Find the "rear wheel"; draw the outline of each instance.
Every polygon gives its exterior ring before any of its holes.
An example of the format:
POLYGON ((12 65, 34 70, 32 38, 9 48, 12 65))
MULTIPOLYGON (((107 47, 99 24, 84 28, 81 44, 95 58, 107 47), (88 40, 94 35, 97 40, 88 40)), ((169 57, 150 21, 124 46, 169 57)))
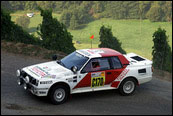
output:
POLYGON ((132 78, 128 78, 124 80, 120 85, 119 90, 122 95, 129 95, 133 94, 136 88, 136 81, 132 78))
POLYGON ((59 85, 53 88, 52 89, 50 92, 49 96, 52 103, 56 105, 64 103, 66 100, 67 102, 67 99, 69 95, 69 94, 68 90, 65 86, 59 85))

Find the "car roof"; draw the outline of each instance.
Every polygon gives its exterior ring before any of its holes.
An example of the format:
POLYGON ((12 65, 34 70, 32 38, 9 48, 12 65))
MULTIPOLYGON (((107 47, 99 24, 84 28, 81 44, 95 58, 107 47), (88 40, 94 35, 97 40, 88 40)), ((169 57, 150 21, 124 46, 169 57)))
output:
POLYGON ((81 54, 90 58, 100 57, 104 57, 117 56, 122 55, 122 54, 115 50, 108 48, 94 48, 92 49, 84 49, 76 50, 77 52, 81 54))

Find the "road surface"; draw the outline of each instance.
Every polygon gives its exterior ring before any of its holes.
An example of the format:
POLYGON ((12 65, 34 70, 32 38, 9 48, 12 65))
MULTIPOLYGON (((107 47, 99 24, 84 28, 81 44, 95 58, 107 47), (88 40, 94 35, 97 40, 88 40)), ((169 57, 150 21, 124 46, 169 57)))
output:
POLYGON ((148 114, 155 115, 172 115, 172 82, 161 80, 154 77, 150 82, 144 84, 137 87, 134 95, 130 96, 121 96, 118 92, 118 90, 113 90, 94 92, 78 94, 73 94, 69 100, 63 104, 59 105, 52 105, 50 101, 49 101, 47 97, 37 97, 33 95, 29 92, 25 91, 22 86, 18 86, 16 82, 16 70, 20 68, 34 64, 39 63, 45 62, 47 60, 29 57, 21 55, 17 55, 1 51, 1 114, 6 115, 12 114, 13 115, 23 115, 28 114, 35 115, 33 114, 46 115, 52 114, 55 115, 62 115, 67 114, 71 115, 84 114, 88 115, 92 114, 105 115, 109 114, 118 115, 144 115, 148 114))

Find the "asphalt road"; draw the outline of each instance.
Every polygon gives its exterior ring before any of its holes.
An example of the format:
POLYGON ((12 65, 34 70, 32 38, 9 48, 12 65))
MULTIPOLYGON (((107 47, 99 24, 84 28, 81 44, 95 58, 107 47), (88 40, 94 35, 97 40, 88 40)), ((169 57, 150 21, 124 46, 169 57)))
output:
POLYGON ((52 105, 47 97, 37 97, 26 91, 22 87, 17 85, 16 80, 16 70, 19 68, 38 63, 45 62, 46 60, 18 55, 8 53, 1 51, 1 114, 6 115, 13 114, 11 115, 34 114, 47 115, 51 114, 56 115, 73 114, 71 115, 82 114, 88 114, 86 115, 92 114, 105 115, 109 114, 118 115, 143 115, 147 114, 156 115, 162 115, 160 114, 171 115, 172 113, 172 82, 164 81, 165 80, 160 80, 154 77, 152 81, 149 82, 142 85, 138 86, 133 96, 121 96, 117 90, 113 90, 94 92, 78 94, 73 94, 70 100, 63 104, 59 105, 52 105))

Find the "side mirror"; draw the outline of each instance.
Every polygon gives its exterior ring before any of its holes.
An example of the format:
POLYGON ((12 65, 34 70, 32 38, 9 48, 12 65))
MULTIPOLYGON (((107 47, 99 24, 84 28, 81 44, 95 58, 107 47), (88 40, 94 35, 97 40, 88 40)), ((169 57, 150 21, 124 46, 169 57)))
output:
POLYGON ((71 69, 74 73, 75 75, 77 73, 77 69, 79 69, 75 66, 74 66, 72 67, 71 68, 71 69))
POLYGON ((52 60, 57 60, 57 55, 52 55, 52 60))

